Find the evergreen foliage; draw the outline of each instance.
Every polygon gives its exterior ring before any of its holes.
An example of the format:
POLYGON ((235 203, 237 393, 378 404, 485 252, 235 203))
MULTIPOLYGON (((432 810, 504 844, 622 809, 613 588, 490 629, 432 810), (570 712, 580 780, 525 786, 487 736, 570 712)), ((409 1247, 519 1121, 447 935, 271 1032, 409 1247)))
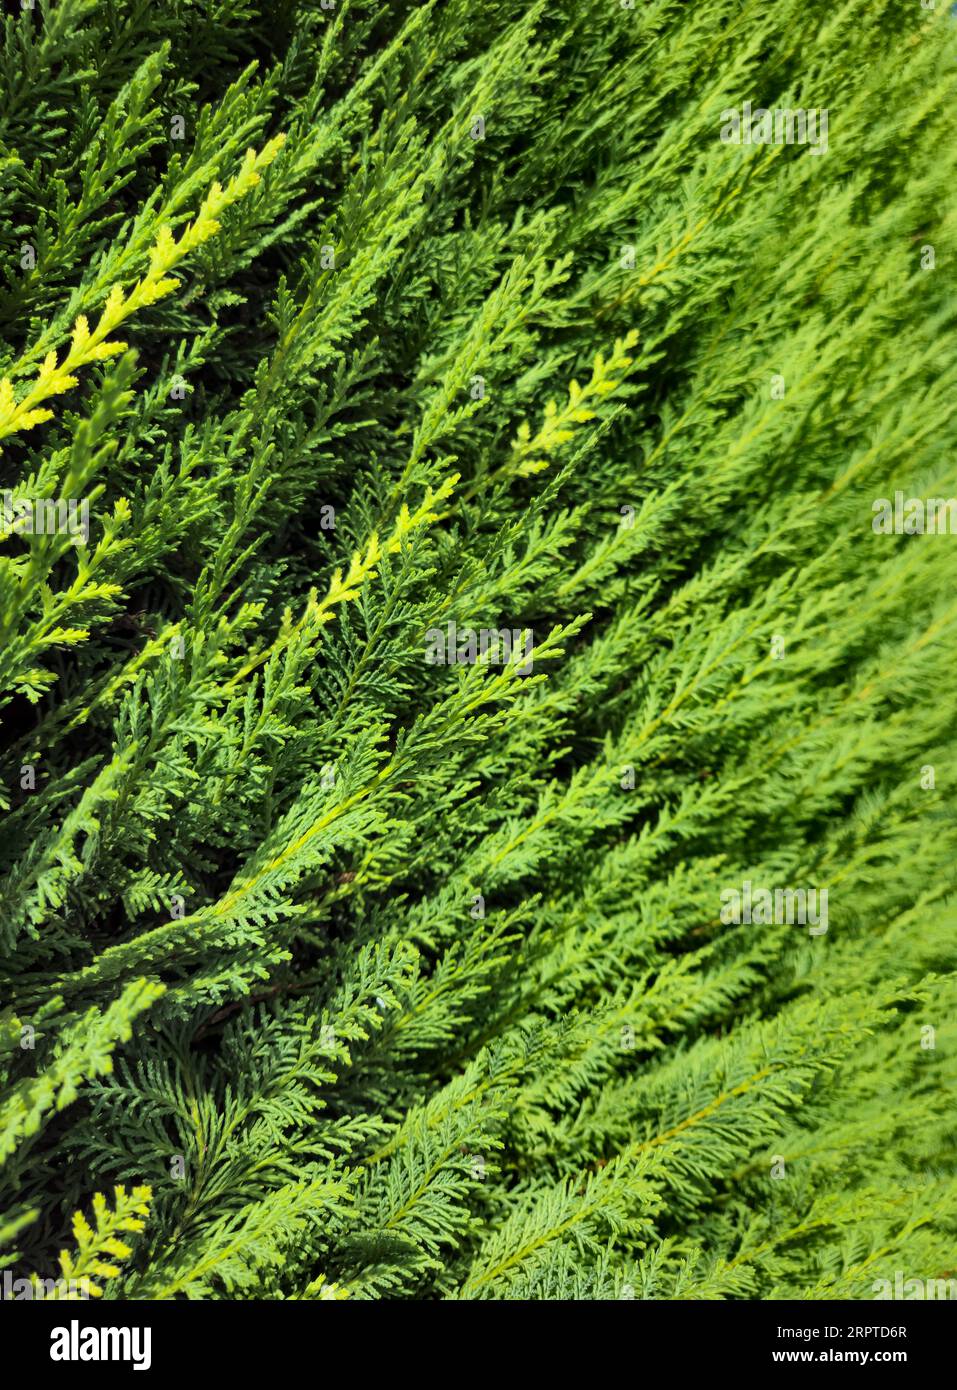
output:
POLYGON ((955 1226, 955 777, 956 537, 874 530, 874 499, 956 497, 957 27, 944 4, 876 7, 864 0, 549 1, 209 0, 39 0, 5 23, 0 61, 0 483, 10 504, 86 500, 90 534, 10 532, 0 537, 0 1263, 16 1278, 90 1277, 104 1299, 871 1299, 876 1279, 952 1275, 955 1226), (722 112, 742 105, 830 111, 828 147, 723 142, 722 112), (828 892, 827 928, 726 918, 723 895, 745 883, 828 892), (523 634, 507 661, 494 645, 441 665, 428 645, 453 630, 523 634))

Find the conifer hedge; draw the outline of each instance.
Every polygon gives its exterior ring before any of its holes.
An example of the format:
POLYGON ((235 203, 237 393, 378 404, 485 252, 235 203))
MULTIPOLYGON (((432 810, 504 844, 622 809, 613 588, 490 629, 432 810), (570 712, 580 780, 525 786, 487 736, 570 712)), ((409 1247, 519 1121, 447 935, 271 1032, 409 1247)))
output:
POLYGON ((860 0, 428 0, 164 0, 37 0, 5 20, 0 68, 0 487, 0 798, 0 1257, 7 1296, 81 1291, 109 1299, 871 1299, 883 1280, 950 1277, 955 1235, 955 658, 957 654, 957 300, 957 26, 946 4, 860 0))

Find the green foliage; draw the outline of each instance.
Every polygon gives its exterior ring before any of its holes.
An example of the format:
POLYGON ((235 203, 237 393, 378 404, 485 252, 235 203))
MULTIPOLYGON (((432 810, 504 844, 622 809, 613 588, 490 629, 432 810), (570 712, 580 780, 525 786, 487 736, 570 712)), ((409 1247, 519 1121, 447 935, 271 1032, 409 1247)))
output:
POLYGON ((148 1216, 151 1193, 147 1186, 136 1187, 129 1196, 120 1184, 114 1188, 115 1208, 111 1211, 104 1196, 97 1192, 93 1198, 95 1230, 79 1210, 73 1216, 73 1234, 77 1249, 74 1256, 63 1250, 60 1255, 61 1279, 80 1286, 89 1296, 102 1297, 102 1287, 93 1279, 112 1279, 121 1272, 115 1261, 128 1259, 133 1250, 117 1233, 138 1233, 144 1228, 144 1217, 148 1216))
POLYGON ((0 67, 0 477, 4 507, 86 503, 89 533, 4 527, 0 540, 0 1264, 27 1280, 50 1276, 73 1221, 76 1254, 60 1256, 60 1278, 94 1277, 105 1299, 867 1299, 881 1277, 947 1278, 957 1224, 954 732, 956 536, 874 530, 877 499, 956 497, 957 27, 946 10, 802 0, 398 4, 39 0, 3 28, 0 67), (829 145, 723 143, 723 111, 742 105, 830 111, 829 145), (824 932, 786 921, 730 920, 722 905, 745 882, 829 894, 824 932), (442 664, 429 651, 449 628, 499 637, 442 664))

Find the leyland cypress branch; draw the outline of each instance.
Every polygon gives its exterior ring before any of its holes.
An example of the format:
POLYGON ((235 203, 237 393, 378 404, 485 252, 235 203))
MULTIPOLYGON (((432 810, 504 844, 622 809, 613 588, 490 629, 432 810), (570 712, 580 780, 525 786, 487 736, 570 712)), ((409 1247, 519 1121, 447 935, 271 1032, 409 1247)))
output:
POLYGON ((954 800, 957 496, 954 456, 957 26, 947 7, 791 0, 528 3, 225 5, 198 22, 190 6, 46 0, 5 21, 0 47, 0 1185, 3 1297, 195 1300, 869 1299, 949 1280, 955 1231, 954 800))

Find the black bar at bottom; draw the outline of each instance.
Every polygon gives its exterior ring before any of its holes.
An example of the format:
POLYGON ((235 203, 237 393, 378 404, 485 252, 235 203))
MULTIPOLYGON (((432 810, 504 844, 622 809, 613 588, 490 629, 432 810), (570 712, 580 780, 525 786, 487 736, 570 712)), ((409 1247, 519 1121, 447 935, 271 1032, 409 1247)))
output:
POLYGON ((84 1302, 6 1301, 0 1307, 2 1354, 9 1370, 46 1372, 65 1382, 84 1375, 188 1375, 246 1377, 266 1360, 294 1373, 310 1366, 317 1374, 334 1359, 340 1374, 352 1360, 360 1378, 371 1369, 356 1335, 374 1335, 379 1374, 390 1346, 398 1358, 414 1349, 416 1361, 426 1352, 426 1338, 454 1332, 468 1354, 467 1379, 482 1373, 484 1357, 489 1356, 488 1374, 502 1375, 506 1346, 510 1380, 519 1374, 524 1356, 539 1381, 553 1357, 558 1370, 573 1348, 578 1362, 617 1371, 655 1368, 655 1374, 756 1370, 772 1380, 778 1372, 835 1366, 880 1373, 933 1369, 948 1364, 954 1331, 953 1305, 940 1302, 639 1302, 551 1304, 338 1303, 334 1310, 299 1302, 84 1302))

